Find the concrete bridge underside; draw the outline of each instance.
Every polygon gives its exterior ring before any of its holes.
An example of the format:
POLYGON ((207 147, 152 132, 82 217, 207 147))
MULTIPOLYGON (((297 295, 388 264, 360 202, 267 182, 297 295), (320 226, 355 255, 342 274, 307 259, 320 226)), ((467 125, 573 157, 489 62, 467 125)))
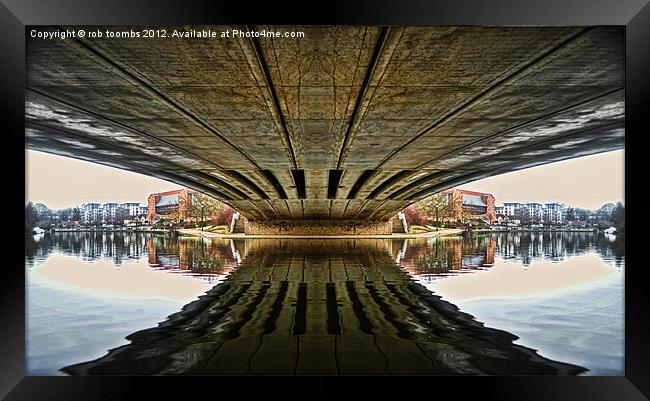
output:
MULTIPOLYGON (((250 38, 210 39, 154 38, 27 40, 26 143, 29 148, 110 165, 186 185, 225 201, 249 219, 249 232, 276 232, 278 227, 330 227, 337 232, 390 233, 389 219, 405 206, 441 190, 484 177, 565 159, 624 147, 624 32, 622 27, 278 27, 257 26, 256 30, 305 31, 305 38, 250 38)), ((204 27, 176 27, 188 31, 204 27)), ((219 32, 233 27, 211 27, 219 32)), ((131 27, 109 29, 129 31, 131 27)))

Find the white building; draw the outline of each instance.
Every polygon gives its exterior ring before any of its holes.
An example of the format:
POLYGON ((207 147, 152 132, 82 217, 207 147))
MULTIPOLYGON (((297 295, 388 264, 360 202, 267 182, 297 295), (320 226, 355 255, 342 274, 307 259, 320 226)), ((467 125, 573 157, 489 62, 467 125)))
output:
POLYGON ((82 211, 82 217, 84 222, 94 222, 102 220, 102 206, 98 203, 86 203, 81 205, 82 211))
POLYGON ((540 203, 531 202, 533 203, 527 203, 526 206, 527 213, 528 217, 532 220, 542 220, 543 218, 543 205, 540 203))
POLYGON ((503 206, 496 206, 495 209, 497 215, 507 217, 508 222, 512 222, 516 219, 523 218, 527 218, 534 221, 539 221, 555 223, 562 223, 566 218, 567 205, 555 202, 542 204, 534 202, 525 204, 514 202, 508 202, 503 204, 503 206))
POLYGON ((512 217, 516 216, 520 209, 521 209, 525 206, 523 204, 515 202, 509 202, 503 204, 503 214, 506 216, 512 217))
POLYGON ((558 203, 546 203, 543 210, 544 220, 555 223, 560 223, 564 221, 566 214, 566 206, 562 204, 558 203))
POLYGON ((122 203, 120 207, 124 208, 128 216, 133 217, 139 216, 148 214, 147 213, 148 207, 146 206, 141 205, 138 203, 133 202, 129 203, 122 203))
POLYGON ((117 214, 118 204, 116 203, 105 203, 102 207, 102 219, 107 221, 111 221, 115 219, 117 214))

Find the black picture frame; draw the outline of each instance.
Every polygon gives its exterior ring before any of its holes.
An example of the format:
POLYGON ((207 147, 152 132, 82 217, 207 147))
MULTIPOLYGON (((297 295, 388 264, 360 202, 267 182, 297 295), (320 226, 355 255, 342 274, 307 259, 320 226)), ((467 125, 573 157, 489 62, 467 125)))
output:
POLYGON ((641 400, 650 398, 650 354, 646 342, 650 337, 650 296, 645 288, 642 234, 643 222, 650 205, 644 139, 650 132, 647 117, 650 107, 650 6, 646 0, 565 0, 561 1, 499 0, 489 1, 467 0, 331 2, 314 5, 306 2, 293 6, 270 1, 256 6, 244 1, 221 3, 207 1, 189 2, 174 1, 84 0, 0 0, 0 93, 3 112, 3 170, 6 186, 0 201, 7 221, 3 231, 10 233, 11 241, 22 242, 21 235, 10 232, 23 224, 25 176, 16 171, 23 165, 25 80, 25 25, 139 25, 204 24, 375 25, 500 25, 551 26, 624 25, 626 34, 625 202, 628 226, 625 287, 625 377, 551 377, 533 376, 481 377, 346 377, 342 378, 322 377, 292 378, 264 377, 247 378, 231 377, 156 377, 144 378, 120 376, 98 377, 49 377, 25 376, 25 281, 24 260, 8 242, 0 286, 0 396, 10 400, 113 400, 187 397, 190 391, 207 389, 214 398, 229 395, 228 388, 234 389, 240 398, 266 397, 327 398, 357 396, 367 398, 391 394, 409 397, 424 395, 440 398, 445 390, 455 398, 471 398, 509 400, 641 400))

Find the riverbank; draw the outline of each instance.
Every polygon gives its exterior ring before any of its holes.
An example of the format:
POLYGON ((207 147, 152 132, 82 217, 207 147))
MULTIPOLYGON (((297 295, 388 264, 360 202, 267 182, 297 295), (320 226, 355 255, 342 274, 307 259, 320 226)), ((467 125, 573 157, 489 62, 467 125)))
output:
POLYGON ((163 233, 167 233, 170 231, 167 229, 163 229, 141 228, 77 228, 71 229, 59 228, 55 228, 50 231, 57 232, 136 232, 163 233))
MULTIPOLYGON (((412 233, 394 233, 390 235, 311 235, 248 235, 241 233, 234 234, 230 233, 216 233, 194 229, 179 229, 178 233, 185 235, 209 238, 318 238, 368 238, 391 239, 426 238, 431 238, 443 236, 458 235, 463 233, 464 229, 442 229, 438 231, 434 231, 414 234, 412 233)), ((131 232, 154 233, 161 233, 165 234, 169 233, 169 229, 135 228, 86 228, 64 229, 59 228, 50 230, 56 232, 131 232)), ((567 229, 521 228, 491 228, 487 229, 475 229, 471 231, 475 233, 514 232, 593 232, 599 230, 593 229, 567 229)))
POLYGON ((322 235, 303 236, 297 235, 257 235, 235 234, 224 234, 214 233, 193 229, 180 229, 179 233, 183 235, 194 236, 208 238, 239 239, 271 238, 276 239, 304 238, 317 239, 346 239, 355 238, 378 239, 397 239, 420 238, 432 238, 444 236, 449 236, 462 234, 463 229, 444 229, 437 231, 417 234, 395 233, 391 235, 332 235, 328 236, 322 235))
POLYGON ((473 229, 472 232, 478 233, 503 232, 593 232, 599 230, 595 228, 538 228, 516 227, 493 227, 495 228, 481 229, 473 229))

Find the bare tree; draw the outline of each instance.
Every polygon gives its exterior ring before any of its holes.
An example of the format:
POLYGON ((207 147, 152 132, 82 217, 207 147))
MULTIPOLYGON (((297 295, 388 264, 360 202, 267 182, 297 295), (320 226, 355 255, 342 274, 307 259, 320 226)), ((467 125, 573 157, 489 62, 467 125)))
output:
POLYGON ((123 225, 125 220, 126 220, 130 217, 128 211, 125 207, 121 206, 118 206, 116 210, 115 215, 114 222, 118 224, 123 225))
POLYGON ((34 207, 31 201, 26 205, 25 212, 25 232, 27 235, 31 234, 34 228, 39 217, 39 215, 37 211, 34 207))
POLYGON ((188 216, 200 219, 201 225, 201 229, 203 232, 205 217, 207 216, 212 217, 222 209, 223 205, 220 201, 206 195, 199 193, 194 193, 192 201, 188 204, 187 210, 188 216))
POLYGON ((619 201, 612 210, 611 215, 611 220, 613 221, 614 225, 619 233, 624 232, 625 230, 625 209, 621 202, 619 201))
POLYGON ((449 207, 448 203, 448 199, 446 195, 442 193, 438 193, 431 196, 425 199, 418 204, 418 207, 423 214, 429 218, 431 217, 435 217, 436 229, 439 229, 440 222, 440 218, 447 216, 449 207))

